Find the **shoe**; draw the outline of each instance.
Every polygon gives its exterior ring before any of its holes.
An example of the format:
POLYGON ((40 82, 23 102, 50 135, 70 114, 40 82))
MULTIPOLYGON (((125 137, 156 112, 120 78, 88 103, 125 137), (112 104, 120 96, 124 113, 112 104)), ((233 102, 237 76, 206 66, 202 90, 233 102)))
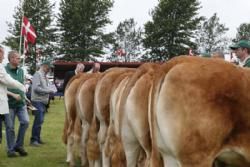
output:
POLYGON ((30 146, 36 147, 39 147, 41 145, 36 141, 32 142, 31 141, 30 146))
POLYGON ((47 144, 41 140, 37 142, 42 145, 45 144, 47 144))
POLYGON ((17 157, 17 154, 14 152, 8 152, 7 155, 9 158, 17 157))
POLYGON ((27 156, 29 154, 23 149, 25 148, 19 147, 17 148, 15 148, 15 152, 18 152, 20 156, 27 156))

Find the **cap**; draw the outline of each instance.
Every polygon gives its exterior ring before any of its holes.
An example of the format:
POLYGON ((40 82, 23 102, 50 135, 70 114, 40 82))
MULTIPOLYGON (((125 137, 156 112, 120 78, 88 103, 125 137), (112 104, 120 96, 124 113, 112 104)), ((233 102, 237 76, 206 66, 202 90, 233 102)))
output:
POLYGON ((53 63, 52 65, 50 61, 44 61, 40 64, 43 65, 47 65, 51 68, 55 67, 53 65, 53 63))
POLYGON ((241 40, 234 45, 230 46, 230 49, 234 50, 240 48, 250 48, 250 41, 246 40, 241 40))

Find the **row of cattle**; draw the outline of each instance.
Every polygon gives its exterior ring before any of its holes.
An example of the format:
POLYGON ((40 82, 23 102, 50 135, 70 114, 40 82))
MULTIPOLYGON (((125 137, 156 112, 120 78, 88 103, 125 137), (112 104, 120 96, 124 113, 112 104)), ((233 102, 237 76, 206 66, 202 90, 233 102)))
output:
POLYGON ((63 139, 67 147, 67 159, 71 167, 75 165, 74 150, 78 148, 82 166, 115 166, 120 167, 124 166, 133 167, 137 166, 166 167, 223 167, 227 166, 242 167, 250 167, 250 70, 235 66, 222 60, 183 56, 180 56, 162 64, 146 63, 136 69, 128 68, 112 68, 102 73, 82 74, 73 77, 68 84, 65 93, 65 106, 66 112, 63 139))

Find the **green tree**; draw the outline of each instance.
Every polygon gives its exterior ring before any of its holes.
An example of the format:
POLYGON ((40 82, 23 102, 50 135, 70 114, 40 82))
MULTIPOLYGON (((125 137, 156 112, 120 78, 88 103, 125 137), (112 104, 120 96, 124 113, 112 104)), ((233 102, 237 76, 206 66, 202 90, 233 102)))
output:
POLYGON ((197 16, 197 12, 200 7, 200 3, 196 0, 159 0, 159 3, 151 13, 152 17, 152 21, 148 21, 145 25, 145 38, 143 41, 145 47, 148 51, 146 55, 142 58, 153 61, 163 61, 178 55, 188 53, 188 47, 195 48, 195 43, 191 40, 194 36, 194 30, 196 30, 199 23, 202 19, 202 17, 197 16))
MULTIPOLYGON (((55 48, 56 34, 55 36, 56 28, 52 25, 54 16, 52 10, 55 4, 50 3, 49 0, 24 0, 22 7, 21 0, 19 4, 15 9, 15 12, 13 16, 14 20, 14 23, 8 23, 9 28, 8 32, 11 34, 7 37, 3 43, 8 46, 12 49, 19 50, 21 24, 22 12, 23 8, 23 13, 29 20, 32 25, 35 29, 37 37, 36 40, 36 44, 34 45, 29 44, 29 51, 26 57, 26 63, 30 68, 30 72, 35 73, 37 61, 41 61, 45 59, 53 60, 55 53, 55 48), (39 49, 39 57, 37 57, 37 52, 39 49)), ((23 50, 20 51, 23 53, 23 50)))
POLYGON ((225 33, 229 30, 225 25, 220 23, 216 13, 214 13, 214 15, 207 20, 205 20, 200 24, 198 29, 197 32, 196 41, 198 45, 198 48, 199 52, 206 52, 210 53, 215 51, 218 50, 224 51, 225 47, 227 47, 229 40, 225 35, 225 33))
POLYGON ((104 33, 104 27, 111 22, 108 17, 109 10, 113 5, 113 0, 62 0, 60 4, 60 11, 58 19, 58 24, 60 28, 61 33, 60 44, 60 52, 63 56, 62 59, 67 60, 85 60, 83 61, 93 60, 97 57, 103 53, 102 49, 110 38, 110 35, 104 33))
POLYGON ((245 23, 241 24, 237 30, 236 39, 235 37, 234 42, 236 42, 240 40, 241 39, 246 39, 250 40, 250 23, 245 23))
POLYGON ((142 40, 142 31, 140 27, 138 28, 136 27, 136 23, 133 18, 129 18, 131 19, 127 19, 124 21, 119 23, 116 30, 114 34, 114 38, 115 42, 114 44, 112 56, 118 58, 118 56, 123 57, 124 57, 125 62, 134 61, 138 60, 138 56, 141 54, 142 40), (124 53, 119 53, 123 55, 118 55, 117 51, 121 51, 124 53))

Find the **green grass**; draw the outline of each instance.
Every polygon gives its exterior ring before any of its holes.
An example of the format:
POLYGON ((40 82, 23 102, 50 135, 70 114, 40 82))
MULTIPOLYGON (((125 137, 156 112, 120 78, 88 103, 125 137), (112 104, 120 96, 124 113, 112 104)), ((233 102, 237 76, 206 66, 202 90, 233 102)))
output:
MULTIPOLYGON (((46 144, 39 147, 33 147, 29 146, 29 141, 31 134, 31 130, 33 123, 34 116, 30 114, 30 124, 28 129, 26 133, 24 147, 28 153, 28 157, 20 157, 20 156, 13 158, 8 158, 6 153, 5 134, 3 130, 3 141, 0 145, 0 167, 66 167, 69 165, 65 162, 66 156, 66 148, 61 139, 64 122, 64 110, 63 99, 59 100, 60 99, 55 99, 51 104, 48 112, 45 116, 45 120, 42 128, 41 137, 46 144)), ((17 131, 18 120, 16 118, 16 133, 17 131)))

